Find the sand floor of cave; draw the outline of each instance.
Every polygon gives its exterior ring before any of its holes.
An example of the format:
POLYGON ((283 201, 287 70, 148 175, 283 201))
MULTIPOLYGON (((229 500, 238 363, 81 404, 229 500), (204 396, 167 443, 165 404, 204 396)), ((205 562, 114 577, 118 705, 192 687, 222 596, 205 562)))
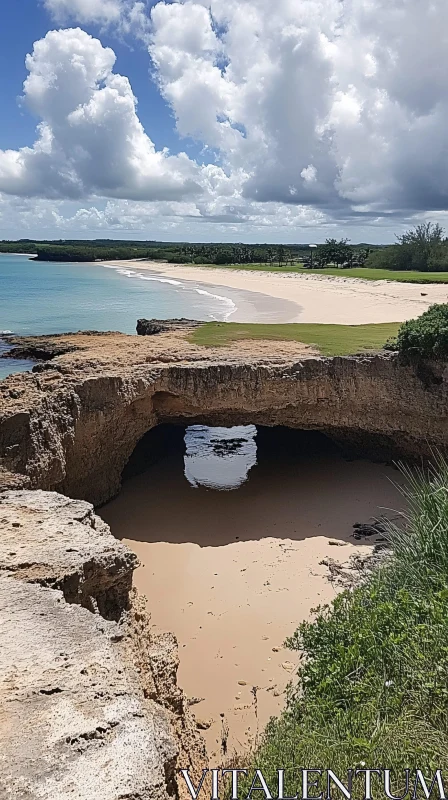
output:
POLYGON ((170 457, 125 483, 119 496, 100 511, 116 536, 123 539, 137 554, 142 564, 135 574, 136 587, 147 599, 153 625, 157 631, 173 631, 179 640, 179 683, 190 699, 199 700, 191 708, 203 731, 213 766, 235 750, 240 753, 252 748, 270 717, 284 708, 286 686, 293 679, 299 656, 284 647, 284 639, 292 634, 301 621, 311 618, 313 609, 332 600, 340 588, 329 581, 329 568, 321 562, 329 558, 345 563, 354 553, 367 553, 372 540, 360 543, 352 539, 352 524, 376 518, 387 509, 401 509, 403 500, 394 483, 400 480, 396 469, 363 461, 346 462, 339 454, 319 455, 295 466, 277 460, 254 468, 248 481, 236 491, 222 492, 192 488, 185 478, 177 458, 170 457))

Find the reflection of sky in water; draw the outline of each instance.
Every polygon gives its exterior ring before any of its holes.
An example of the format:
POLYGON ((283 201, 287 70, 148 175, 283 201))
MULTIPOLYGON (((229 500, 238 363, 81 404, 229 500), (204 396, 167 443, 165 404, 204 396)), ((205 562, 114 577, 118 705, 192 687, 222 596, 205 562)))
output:
POLYGON ((186 452, 185 459, 185 475, 190 484, 196 488, 200 486, 220 490, 233 490, 241 486, 248 478, 249 471, 257 462, 256 427, 252 425, 227 428, 202 426, 198 425, 187 428, 185 435, 186 452))

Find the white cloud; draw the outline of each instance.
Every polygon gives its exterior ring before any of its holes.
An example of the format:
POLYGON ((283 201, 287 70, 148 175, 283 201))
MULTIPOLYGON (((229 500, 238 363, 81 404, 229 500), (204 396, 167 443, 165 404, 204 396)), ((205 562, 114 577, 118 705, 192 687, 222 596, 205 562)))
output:
POLYGON ((124 9, 123 0, 44 0, 44 4, 46 8, 58 22, 63 22, 69 19, 74 19, 83 24, 90 22, 105 23, 105 24, 119 21, 124 9))
POLYGON ((285 0, 179 0, 154 6, 151 14, 153 26, 150 52, 157 69, 161 91, 174 110, 180 134, 192 136, 219 152, 221 160, 231 168, 244 168, 248 174, 243 193, 254 200, 311 204, 341 218, 358 214, 396 213, 448 207, 448 161, 446 151, 448 41, 448 6, 445 0, 432 0, 423 13, 419 0, 285 0))
POLYGON ((43 0, 55 18, 105 26, 147 42, 160 92, 173 110, 179 135, 196 139, 215 163, 203 168, 183 154, 174 156, 156 150, 140 124, 129 80, 113 73, 114 53, 80 30, 50 32, 28 59, 29 77, 25 85, 25 103, 42 120, 34 147, 0 153, 0 190, 18 195, 80 200, 93 196, 109 198, 115 209, 86 206, 66 219, 115 226, 119 207, 133 230, 152 216, 176 227, 183 218, 186 226, 233 226, 246 233, 312 225, 353 227, 352 239, 366 238, 363 224, 371 225, 375 239, 379 230, 390 231, 429 212, 442 214, 448 207, 448 164, 446 139, 448 51, 448 5, 445 0, 431 0, 422 12, 421 0, 183 0, 161 0, 148 11, 150 3, 136 0, 43 0))
POLYGON ((46 9, 58 24, 65 24, 69 22, 75 22, 82 25, 95 24, 105 28, 115 27, 122 34, 132 34, 138 38, 145 40, 148 34, 149 22, 145 0, 43 0, 46 9))
POLYGON ((166 150, 158 152, 144 131, 136 112, 136 101, 128 79, 113 72, 115 53, 79 28, 49 32, 44 39, 36 43, 32 54, 27 57, 28 76, 24 85, 24 99, 29 109, 42 120, 38 129, 38 139, 32 148, 26 147, 19 150, 0 151, 0 191, 18 195, 57 198, 82 198, 92 195, 147 200, 178 199, 199 192, 200 168, 184 154, 170 156, 166 150))

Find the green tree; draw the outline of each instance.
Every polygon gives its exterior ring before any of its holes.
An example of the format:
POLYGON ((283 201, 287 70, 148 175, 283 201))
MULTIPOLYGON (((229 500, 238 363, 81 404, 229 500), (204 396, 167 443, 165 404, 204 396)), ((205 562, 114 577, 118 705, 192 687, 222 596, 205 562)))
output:
POLYGON ((348 243, 349 240, 345 239, 338 241, 333 238, 328 238, 323 245, 319 245, 316 255, 316 266, 327 266, 330 264, 341 266, 345 264, 350 264, 352 259, 352 250, 348 243))

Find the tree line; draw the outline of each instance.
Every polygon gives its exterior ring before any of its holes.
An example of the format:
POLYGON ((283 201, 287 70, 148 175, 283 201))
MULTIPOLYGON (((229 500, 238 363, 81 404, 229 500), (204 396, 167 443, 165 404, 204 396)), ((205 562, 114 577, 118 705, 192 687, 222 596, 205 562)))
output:
POLYGON ((173 263, 204 265, 254 265, 258 264, 280 268, 303 264, 307 266, 326 266, 332 263, 338 266, 362 265, 369 251, 348 244, 347 240, 338 241, 330 239, 318 247, 313 259, 308 245, 249 245, 242 243, 232 244, 216 243, 200 244, 102 240, 86 241, 69 240, 65 241, 37 241, 25 240, 0 242, 0 252, 18 252, 35 255, 37 260, 46 261, 76 261, 89 262, 103 260, 136 259, 161 260, 173 263))
POLYGON ((397 243, 371 253, 366 266, 391 270, 402 270, 407 271, 412 270, 426 272, 441 272, 448 271, 448 240, 445 235, 444 229, 437 223, 428 222, 420 224, 401 235, 396 237, 397 243))
POLYGON ((370 245, 353 245, 346 239, 327 238, 325 242, 312 249, 306 244, 286 245, 206 243, 181 243, 149 241, 102 240, 86 241, 75 240, 43 241, 22 240, 0 242, 0 252, 17 252, 35 254, 38 261, 77 261, 92 262, 100 260, 122 260, 139 258, 185 264, 208 265, 262 265, 287 269, 294 266, 303 266, 307 268, 362 268, 427 272, 434 271, 448 271, 448 240, 441 225, 429 222, 418 225, 397 238, 396 244, 390 246, 370 245))

